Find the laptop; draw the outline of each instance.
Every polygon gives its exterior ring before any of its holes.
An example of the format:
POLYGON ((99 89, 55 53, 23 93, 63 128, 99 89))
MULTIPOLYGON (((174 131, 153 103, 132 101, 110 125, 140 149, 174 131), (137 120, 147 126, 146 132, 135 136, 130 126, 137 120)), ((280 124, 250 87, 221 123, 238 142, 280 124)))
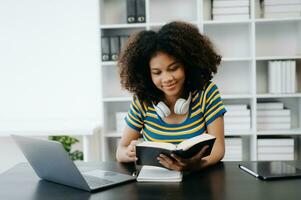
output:
POLYGON ((92 192, 93 191, 102 189, 110 187, 119 184, 127 182, 136 180, 136 177, 129 175, 111 171, 107 171, 99 169, 99 167, 89 168, 92 170, 86 170, 82 173, 70 158, 68 154, 64 149, 61 143, 54 141, 52 141, 34 138, 15 135, 12 135, 12 137, 19 147, 34 170, 37 175, 42 179, 53 182, 65 185, 84 190, 92 192))
POLYGON ((239 168, 248 173, 262 180, 271 180, 275 179, 292 178, 301 178, 301 170, 294 166, 293 164, 287 163, 284 161, 259 161, 255 162, 249 162, 241 164, 239 164, 239 168))

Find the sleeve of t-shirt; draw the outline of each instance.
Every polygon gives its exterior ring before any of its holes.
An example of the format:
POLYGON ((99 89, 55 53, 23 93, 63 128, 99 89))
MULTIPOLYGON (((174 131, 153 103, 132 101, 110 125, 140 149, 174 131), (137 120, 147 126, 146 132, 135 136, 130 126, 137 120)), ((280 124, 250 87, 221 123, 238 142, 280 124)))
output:
POLYGON ((145 114, 145 112, 141 103, 138 99, 139 98, 134 97, 130 105, 130 107, 126 118, 125 119, 126 122, 128 126, 129 126, 133 129, 139 132, 140 132, 143 126, 143 122, 145 114))
POLYGON ((225 108, 218 89, 216 85, 215 84, 211 82, 206 89, 205 94, 205 101, 204 118, 205 116, 206 126, 207 126, 211 123, 217 118, 225 114, 226 110, 225 108))

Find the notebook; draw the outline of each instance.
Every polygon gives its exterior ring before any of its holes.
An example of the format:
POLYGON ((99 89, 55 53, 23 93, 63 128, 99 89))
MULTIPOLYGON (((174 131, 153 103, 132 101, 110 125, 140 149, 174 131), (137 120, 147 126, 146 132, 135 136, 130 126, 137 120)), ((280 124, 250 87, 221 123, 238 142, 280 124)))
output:
POLYGON ((69 186, 88 191, 93 191, 113 186, 119 184, 131 181, 135 181, 136 177, 116 172, 104 170, 100 169, 97 165, 93 170, 93 167, 90 168, 91 170, 80 171, 74 163, 69 157, 67 153, 64 149, 61 143, 54 141, 40 139, 21 136, 13 135, 12 137, 20 148, 23 153, 38 176, 42 179, 53 182, 69 186))
POLYGON ((301 170, 297 168, 292 164, 289 164, 283 161, 260 161, 256 162, 251 162, 240 164, 239 163, 239 168, 248 173, 260 179, 265 180, 277 179, 286 178, 301 178, 301 170))
POLYGON ((182 180, 183 175, 182 172, 171 170, 165 168, 153 166, 151 166, 143 165, 138 175, 137 180, 139 182, 181 182, 182 180))

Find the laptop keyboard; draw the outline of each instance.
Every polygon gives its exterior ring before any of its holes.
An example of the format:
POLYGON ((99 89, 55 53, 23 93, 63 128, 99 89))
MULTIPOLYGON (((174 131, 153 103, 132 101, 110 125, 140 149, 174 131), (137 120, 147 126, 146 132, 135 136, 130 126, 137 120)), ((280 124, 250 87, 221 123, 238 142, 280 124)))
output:
POLYGON ((96 177, 85 175, 84 177, 86 181, 91 188, 95 188, 107 185, 115 182, 105 179, 96 177))

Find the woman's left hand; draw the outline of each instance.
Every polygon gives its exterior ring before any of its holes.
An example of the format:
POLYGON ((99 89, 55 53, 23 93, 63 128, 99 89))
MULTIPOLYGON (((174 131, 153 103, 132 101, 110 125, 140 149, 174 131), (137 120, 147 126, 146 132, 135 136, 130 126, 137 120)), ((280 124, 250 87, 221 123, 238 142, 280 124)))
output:
POLYGON ((160 164, 169 169, 179 171, 187 171, 185 170, 194 171, 199 170, 202 168, 202 164, 205 162, 202 159, 204 156, 205 151, 207 150, 208 146, 205 146, 194 156, 190 158, 186 159, 184 159, 174 154, 171 154, 170 157, 162 154, 157 158, 160 164))

